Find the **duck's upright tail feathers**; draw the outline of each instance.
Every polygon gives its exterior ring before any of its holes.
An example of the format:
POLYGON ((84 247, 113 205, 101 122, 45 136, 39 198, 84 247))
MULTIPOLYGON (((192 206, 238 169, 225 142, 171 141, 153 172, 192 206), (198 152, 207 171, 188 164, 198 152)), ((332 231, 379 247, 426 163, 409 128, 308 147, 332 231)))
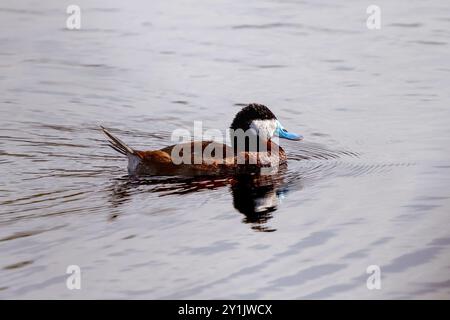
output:
POLYGON ((132 155, 136 155, 136 151, 129 147, 123 142, 118 138, 113 135, 106 129, 102 126, 100 126, 105 135, 108 137, 109 146, 118 152, 122 154, 127 156, 131 154, 132 155))

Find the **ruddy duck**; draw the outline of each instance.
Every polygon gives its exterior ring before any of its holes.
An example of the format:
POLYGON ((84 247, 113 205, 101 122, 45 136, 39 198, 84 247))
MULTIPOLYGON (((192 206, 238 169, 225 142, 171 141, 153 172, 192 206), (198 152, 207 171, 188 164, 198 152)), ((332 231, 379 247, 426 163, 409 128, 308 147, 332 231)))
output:
POLYGON ((168 175, 187 176, 232 174, 254 172, 266 168, 275 168, 286 163, 287 158, 283 149, 271 140, 275 136, 291 140, 303 140, 301 135, 289 132, 284 128, 273 113, 266 106, 253 103, 245 107, 237 113, 230 127, 231 146, 213 141, 195 141, 169 146, 160 150, 140 151, 129 147, 103 127, 101 127, 107 137, 111 147, 128 158, 128 170, 130 174, 143 174, 164 176, 168 175))

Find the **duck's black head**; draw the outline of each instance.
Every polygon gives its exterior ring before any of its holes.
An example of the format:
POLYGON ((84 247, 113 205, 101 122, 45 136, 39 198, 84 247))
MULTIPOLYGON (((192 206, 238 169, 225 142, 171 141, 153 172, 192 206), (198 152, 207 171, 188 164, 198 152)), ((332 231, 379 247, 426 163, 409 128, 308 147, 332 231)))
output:
MULTIPOLYGON (((231 138, 232 144, 236 146, 237 132, 241 130, 248 136, 258 136, 258 140, 269 141, 275 134, 281 138, 284 138, 292 140, 301 140, 303 137, 297 134, 289 132, 285 130, 272 111, 267 107, 261 104, 253 103, 243 108, 242 110, 237 113, 230 127, 231 131, 231 138)), ((245 145, 245 150, 256 150, 246 146, 245 145)))
POLYGON ((264 105, 260 104, 253 103, 248 105, 238 112, 235 117, 230 127, 230 128, 234 130, 241 129, 245 131, 250 129, 253 121, 258 121, 266 120, 269 122, 274 122, 278 119, 276 117, 270 109, 264 105))

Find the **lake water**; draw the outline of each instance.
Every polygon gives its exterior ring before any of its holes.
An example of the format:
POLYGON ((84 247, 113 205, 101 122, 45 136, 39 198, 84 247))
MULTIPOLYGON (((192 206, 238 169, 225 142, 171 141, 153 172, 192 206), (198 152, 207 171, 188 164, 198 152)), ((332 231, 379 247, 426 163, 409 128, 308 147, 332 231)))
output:
POLYGON ((81 8, 81 30, 66 29, 66 4, 55 0, 42 2, 2 0, 0 8, 0 298, 128 298, 233 298, 270 299, 329 298, 353 299, 450 298, 450 1, 376 1, 381 10, 381 30, 369 30, 366 26, 368 4, 358 1, 163 1, 75 1, 81 8), (226 129, 241 105, 251 102, 262 103, 269 106, 287 128, 305 136, 304 142, 282 141, 289 158, 287 171, 260 184, 247 181, 197 181, 157 178, 135 179, 126 175, 127 160, 107 146, 99 127, 101 123, 136 149, 157 149, 171 144, 170 133, 179 127, 192 130, 194 121, 202 121, 204 129, 226 129), (67 290, 67 266, 78 265, 81 269, 81 290, 67 290), (377 265, 381 271, 381 290, 367 290, 368 266, 377 265))

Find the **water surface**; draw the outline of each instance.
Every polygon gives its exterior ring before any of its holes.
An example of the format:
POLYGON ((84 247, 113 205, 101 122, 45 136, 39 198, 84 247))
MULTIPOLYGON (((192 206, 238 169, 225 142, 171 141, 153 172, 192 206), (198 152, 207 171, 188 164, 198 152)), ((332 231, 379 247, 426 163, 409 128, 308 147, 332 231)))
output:
POLYGON ((65 27, 65 6, 59 1, 32 2, 3 0, 0 7, 0 298, 269 298, 280 299, 315 298, 450 298, 450 192, 450 65, 449 56, 450 4, 446 1, 377 1, 382 10, 382 29, 366 29, 366 7, 362 2, 304 1, 187 1, 77 1, 82 10, 82 30, 69 31, 65 27), (268 105, 288 129, 303 134, 306 141, 282 143, 289 156, 288 168, 279 175, 260 181, 201 180, 127 177, 125 159, 108 147, 98 125, 103 124, 134 148, 153 149, 169 145, 172 130, 183 127, 192 130, 194 121, 203 121, 204 128, 225 130, 243 103, 256 102, 268 105), (66 267, 75 264, 82 268, 82 290, 66 289, 66 267), (382 273, 382 290, 366 289, 366 267, 378 264, 382 273))

